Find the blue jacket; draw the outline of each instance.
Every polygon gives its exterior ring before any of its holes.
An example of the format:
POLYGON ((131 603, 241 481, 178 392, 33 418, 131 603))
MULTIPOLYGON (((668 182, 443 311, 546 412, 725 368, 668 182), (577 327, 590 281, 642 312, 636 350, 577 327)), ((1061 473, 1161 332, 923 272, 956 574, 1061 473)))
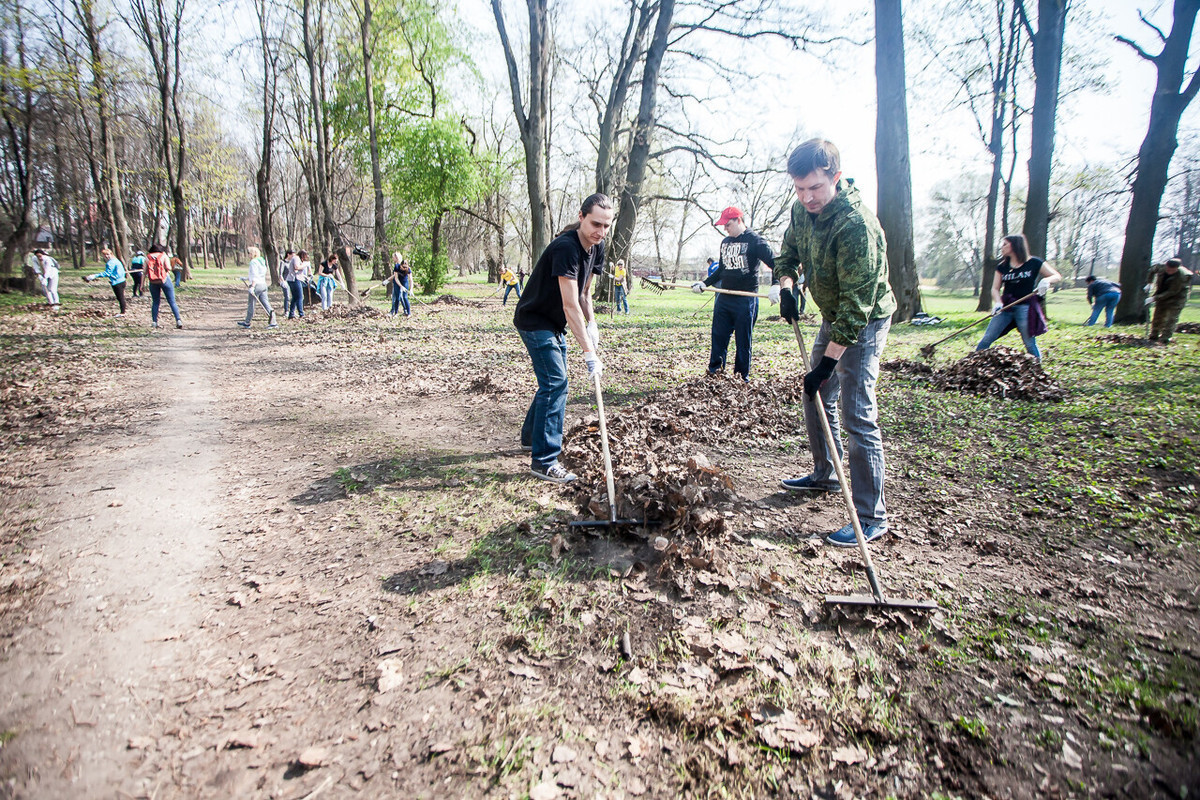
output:
POLYGON ((121 261, 114 257, 107 262, 103 272, 93 274, 89 277, 93 279, 100 277, 104 277, 108 279, 111 285, 115 286, 126 281, 126 276, 124 266, 121 261))
POLYGON ((1087 292, 1087 296, 1089 303, 1093 303, 1097 298, 1110 293, 1121 294, 1121 288, 1119 284, 1103 279, 1097 278, 1088 285, 1087 292))

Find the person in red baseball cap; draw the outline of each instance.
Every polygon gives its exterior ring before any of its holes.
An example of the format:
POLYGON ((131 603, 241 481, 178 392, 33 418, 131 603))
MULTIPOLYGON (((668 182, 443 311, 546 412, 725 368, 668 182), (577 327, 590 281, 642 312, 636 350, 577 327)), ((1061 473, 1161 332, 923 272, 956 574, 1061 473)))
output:
MULTIPOLYGON (((768 243, 747 227, 743 213, 739 208, 731 206, 724 210, 714 225, 724 228, 727 236, 721 243, 719 265, 704 281, 697 281, 692 286, 693 291, 701 293, 708 287, 718 285, 727 290, 757 293, 759 264, 763 263, 774 270, 774 255, 768 243)), ((725 367, 730 335, 734 334, 736 345, 734 372, 744 380, 748 380, 751 362, 752 337, 758 309, 758 298, 726 295, 718 295, 714 306, 711 332, 711 348, 708 374, 715 374, 725 367)), ((772 277, 771 303, 778 303, 778 280, 772 277)))

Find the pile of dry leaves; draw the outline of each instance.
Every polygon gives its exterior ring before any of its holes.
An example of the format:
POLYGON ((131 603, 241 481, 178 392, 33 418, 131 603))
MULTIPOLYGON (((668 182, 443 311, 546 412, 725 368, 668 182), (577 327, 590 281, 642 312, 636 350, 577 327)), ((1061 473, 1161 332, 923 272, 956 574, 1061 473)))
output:
POLYGON ((933 374, 934 370, 930 365, 920 362, 914 361, 907 359, 897 359, 881 363, 880 370, 916 376, 928 376, 933 374))
POLYGON ((1127 334, 1105 334, 1094 337, 1096 341, 1135 346, 1149 346, 1154 343, 1142 336, 1127 334))
POLYGON ((1060 402, 1067 396, 1065 390, 1041 368, 1040 364, 1033 356, 1003 346, 974 352, 932 375, 931 383, 939 389, 1010 399, 1041 402, 1060 402))
MULTIPOLYGON (((378 309, 367 305, 348 306, 340 304, 336 304, 325 310, 321 310, 320 319, 353 319, 362 318, 377 319, 384 318, 385 314, 378 309)), ((316 316, 311 314, 305 319, 313 320, 316 316)))
POLYGON ((468 307, 482 307, 483 304, 477 301, 470 300, 447 294, 444 294, 427 304, 432 305, 446 305, 468 307))
POLYGON ((1176 328, 1176 333, 1189 334, 1200 334, 1200 323, 1193 322, 1179 324, 1176 328))

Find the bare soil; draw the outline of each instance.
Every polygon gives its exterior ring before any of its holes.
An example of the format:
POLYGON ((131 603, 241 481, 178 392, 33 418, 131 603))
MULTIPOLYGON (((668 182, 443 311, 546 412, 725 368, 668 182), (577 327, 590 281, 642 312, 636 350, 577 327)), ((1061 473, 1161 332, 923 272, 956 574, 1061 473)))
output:
MULTIPOLYGON (((1078 530, 1080 508, 1027 507, 1008 491, 967 483, 957 461, 986 458, 990 446, 971 419, 926 419, 917 387, 884 373, 880 394, 902 411, 887 438, 892 533, 871 549, 887 592, 939 601, 935 614, 826 607, 824 595, 868 592, 858 553, 825 547, 819 536, 845 523, 839 495, 798 496, 778 489, 778 479, 806 472, 802 426, 762 415, 694 433, 700 417, 655 435, 671 440, 662 470, 705 475, 704 490, 677 500, 666 528, 593 533, 568 524, 594 515, 602 485, 593 469, 582 487, 561 488, 532 479, 516 435, 535 382, 498 303, 439 301, 398 322, 340 310, 268 330, 235 328, 245 296, 233 290, 182 293, 186 329, 112 338, 145 323, 144 303, 122 321, 92 314, 104 299, 63 315, 17 314, 0 320, 0 336, 15 353, 0 382, 4 540, 0 590, 0 797, 713 797, 1185 797, 1200 791, 1197 738, 1198 566, 1194 534, 1144 543, 1078 530), (966 451, 930 459, 913 433, 927 423, 962 426, 966 451)), ((683 405, 680 374, 655 357, 652 331, 644 339, 612 340, 610 418, 653 405, 655 384, 671 386, 671 407, 683 405)), ((573 371, 569 422, 594 415, 589 383, 573 371)), ((795 380, 794 370, 766 358, 754 381, 795 380)))

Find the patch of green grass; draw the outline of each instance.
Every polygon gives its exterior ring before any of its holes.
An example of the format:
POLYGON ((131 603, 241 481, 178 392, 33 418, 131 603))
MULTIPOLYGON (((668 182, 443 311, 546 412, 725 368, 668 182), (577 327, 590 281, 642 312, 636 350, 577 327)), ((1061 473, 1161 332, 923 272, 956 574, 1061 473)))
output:
POLYGON ((1040 747, 1049 751, 1058 751, 1061 747, 1063 739, 1062 735, 1057 730, 1051 729, 1047 729, 1038 733, 1034 738, 1034 742, 1040 747))
POLYGON ((955 719, 954 724, 957 730, 965 734, 970 738, 977 741, 984 742, 988 740, 990 735, 986 723, 978 718, 968 718, 960 715, 955 719))

